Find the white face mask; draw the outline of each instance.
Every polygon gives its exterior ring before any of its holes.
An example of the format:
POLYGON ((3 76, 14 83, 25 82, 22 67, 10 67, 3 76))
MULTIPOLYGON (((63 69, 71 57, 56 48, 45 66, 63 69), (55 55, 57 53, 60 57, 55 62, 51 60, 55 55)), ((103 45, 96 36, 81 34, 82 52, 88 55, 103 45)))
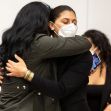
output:
POLYGON ((77 26, 73 23, 66 25, 60 28, 59 33, 58 31, 58 35, 59 35, 63 37, 75 37, 76 32, 77 30, 77 26))

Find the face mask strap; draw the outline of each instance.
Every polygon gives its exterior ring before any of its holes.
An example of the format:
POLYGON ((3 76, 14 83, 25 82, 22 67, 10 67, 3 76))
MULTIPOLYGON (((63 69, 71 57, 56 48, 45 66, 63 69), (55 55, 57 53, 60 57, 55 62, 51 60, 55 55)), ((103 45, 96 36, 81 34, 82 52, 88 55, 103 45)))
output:
MULTIPOLYGON (((58 30, 59 31, 61 29, 57 27, 54 22, 50 21, 48 22, 52 23, 58 30)), ((59 35, 56 31, 52 30, 58 37, 59 35)))

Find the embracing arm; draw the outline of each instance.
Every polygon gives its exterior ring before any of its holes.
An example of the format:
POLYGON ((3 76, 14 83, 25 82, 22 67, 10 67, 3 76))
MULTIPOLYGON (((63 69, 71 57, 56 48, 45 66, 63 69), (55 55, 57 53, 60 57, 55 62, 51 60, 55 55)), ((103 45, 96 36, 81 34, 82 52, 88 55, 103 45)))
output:
POLYGON ((74 62, 72 57, 72 61, 71 63, 69 68, 68 66, 66 73, 65 71, 63 75, 57 83, 57 81, 53 81, 45 79, 42 78, 37 75, 39 74, 35 74, 31 82, 32 86, 36 89, 47 95, 52 97, 61 98, 68 95, 69 94, 73 92, 76 92, 79 88, 80 87, 86 85, 88 81, 88 74, 90 73, 90 69, 92 65, 92 56, 88 53, 90 52, 86 52, 86 53, 79 55, 76 56, 76 59, 75 56, 74 57, 75 59, 74 60, 74 62))
MULTIPOLYGON (((83 85, 86 85, 88 81, 88 74, 90 73, 90 69, 92 65, 92 56, 89 52, 85 52, 85 53, 79 55, 73 56, 71 57, 70 61, 70 65, 67 69, 67 70, 63 72, 62 76, 59 81, 50 80, 42 78, 37 74, 31 73, 33 74, 31 80, 29 80, 34 88, 49 96, 54 97, 61 98, 68 95, 70 93, 74 92, 80 87, 83 85)), ((7 63, 8 68, 6 69, 11 72, 13 72, 9 74, 10 76, 23 77, 24 77, 24 74, 26 74, 27 67, 22 59, 16 56, 16 58, 19 62, 16 63, 12 61, 9 61, 9 63, 7 63), (25 71, 21 69, 23 69, 23 66, 26 70, 25 71), (19 71, 23 71, 24 72, 21 72, 19 71), (19 74, 17 73, 19 72, 19 74)), ((68 63, 69 65, 69 62, 68 63)))
POLYGON ((38 55, 34 57, 37 57, 38 56, 42 58, 46 58, 44 59, 49 58, 57 57, 70 56, 75 55, 88 51, 91 46, 90 42, 85 38, 80 36, 73 37, 63 38, 64 37, 52 38, 47 36, 43 36, 43 37, 38 38, 40 39, 35 39, 34 44, 32 44, 31 51, 31 55, 38 55))

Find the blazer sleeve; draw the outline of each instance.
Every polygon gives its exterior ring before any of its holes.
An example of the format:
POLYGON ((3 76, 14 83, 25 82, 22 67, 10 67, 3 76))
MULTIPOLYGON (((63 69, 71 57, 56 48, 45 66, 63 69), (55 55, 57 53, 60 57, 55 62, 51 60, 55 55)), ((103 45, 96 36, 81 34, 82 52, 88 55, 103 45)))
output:
POLYGON ((31 49, 31 55, 37 55, 36 57, 38 56, 43 59, 43 58, 45 59, 49 58, 58 57, 68 56, 75 55, 88 51, 91 46, 90 42, 85 38, 83 37, 78 36, 74 37, 62 38, 64 37, 52 38, 47 36, 43 36, 43 37, 38 38, 40 39, 35 39, 34 44, 32 44, 31 49))
POLYGON ((71 92, 76 92, 80 87, 86 85, 88 81, 88 76, 90 72, 90 69, 92 65, 92 57, 90 53, 89 55, 89 52, 84 53, 86 54, 81 54, 81 55, 75 58, 76 57, 74 56, 75 59, 74 60, 70 65, 70 68, 69 66, 66 72, 64 72, 64 73, 60 80, 57 82, 58 81, 53 81, 46 79, 44 79, 38 76, 38 74, 35 74, 34 77, 31 82, 32 86, 43 93, 49 96, 56 98, 61 98, 68 95, 69 94, 73 93, 71 92), (76 58, 77 61, 75 61, 76 58))

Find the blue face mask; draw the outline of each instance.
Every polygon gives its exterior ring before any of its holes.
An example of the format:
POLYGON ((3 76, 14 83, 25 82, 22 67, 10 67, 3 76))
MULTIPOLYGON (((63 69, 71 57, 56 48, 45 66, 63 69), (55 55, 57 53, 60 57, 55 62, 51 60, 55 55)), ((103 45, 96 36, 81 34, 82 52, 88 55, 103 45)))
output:
POLYGON ((92 66, 91 71, 94 71, 98 66, 101 62, 101 60, 97 54, 95 53, 91 56, 93 56, 93 62, 92 66))

